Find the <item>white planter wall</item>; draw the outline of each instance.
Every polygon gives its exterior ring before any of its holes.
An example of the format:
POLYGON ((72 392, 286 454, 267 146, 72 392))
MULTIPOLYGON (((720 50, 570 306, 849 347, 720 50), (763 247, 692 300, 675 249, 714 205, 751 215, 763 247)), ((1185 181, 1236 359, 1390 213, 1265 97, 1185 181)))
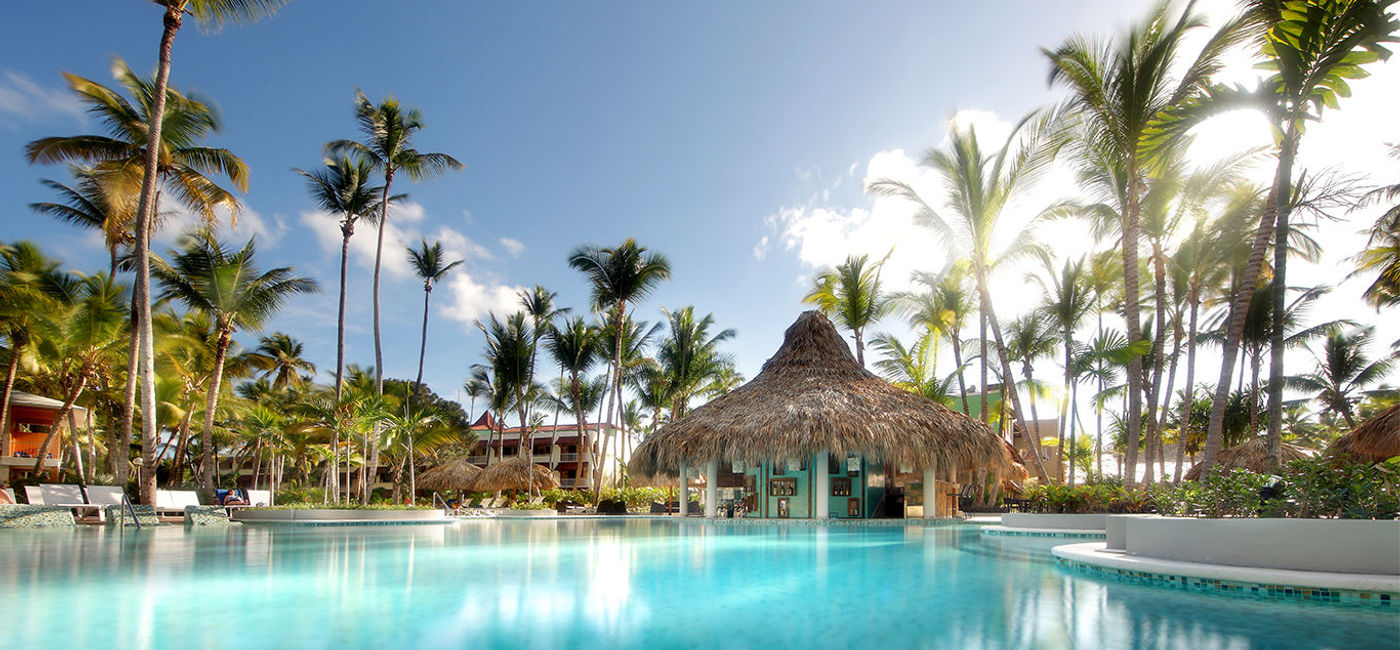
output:
POLYGON ((1142 557, 1232 566, 1383 575, 1400 575, 1400 521, 1296 519, 1204 519, 1148 517, 1121 519, 1125 532, 1125 549, 1128 554, 1142 557))
POLYGON ((1002 516, 1001 524, 1004 528, 1013 529, 1072 530, 1097 531, 1104 531, 1106 524, 1106 514, 1049 514, 1027 513, 1007 513, 1002 516))

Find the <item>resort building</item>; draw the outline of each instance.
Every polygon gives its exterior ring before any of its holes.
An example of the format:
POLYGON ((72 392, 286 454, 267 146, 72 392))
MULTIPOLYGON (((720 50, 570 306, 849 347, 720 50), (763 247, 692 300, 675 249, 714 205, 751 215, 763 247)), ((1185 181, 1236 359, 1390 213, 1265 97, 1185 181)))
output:
MULTIPOLYGON (((562 489, 586 488, 589 471, 589 458, 583 447, 578 425, 570 423, 555 425, 541 426, 531 434, 534 462, 557 472, 562 489)), ((521 427, 506 427, 497 431, 498 422, 488 411, 470 426, 478 437, 468 461, 482 467, 501 459, 521 456, 521 427)), ((604 480, 613 480, 620 466, 624 466, 633 442, 624 441, 620 455, 616 450, 600 451, 594 461, 601 471, 604 480)), ((601 446, 606 440, 606 434, 614 432, 614 427, 589 423, 586 428, 592 441, 601 446)), ((614 435, 612 448, 618 446, 614 435)))
POLYGON ((860 366, 830 321, 817 311, 807 311, 787 331, 782 346, 753 380, 663 427, 639 445, 629 467, 632 476, 673 476, 681 482, 700 470, 705 482, 705 516, 718 517, 719 491, 737 473, 743 480, 730 501, 750 518, 810 518, 935 517, 953 514, 958 476, 982 468, 1000 474, 1015 467, 1006 445, 988 426, 919 395, 897 388, 860 366))
MULTIPOLYGON (((32 472, 42 443, 63 405, 62 401, 19 391, 10 391, 8 425, 0 435, 0 481, 7 481, 32 472)), ((44 455, 42 466, 45 471, 60 469, 65 452, 64 439, 55 439, 44 455)), ((87 409, 75 405, 71 410, 68 427, 89 425, 89 413, 87 409)))

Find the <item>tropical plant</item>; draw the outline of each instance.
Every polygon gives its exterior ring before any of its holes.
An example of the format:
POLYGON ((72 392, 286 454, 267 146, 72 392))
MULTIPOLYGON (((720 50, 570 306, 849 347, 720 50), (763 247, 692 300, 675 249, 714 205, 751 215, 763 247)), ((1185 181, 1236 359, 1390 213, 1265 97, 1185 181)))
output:
POLYGON ((413 139, 424 126, 420 110, 413 108, 404 109, 394 97, 386 97, 376 106, 358 89, 355 98, 356 119, 364 141, 339 140, 328 143, 325 148, 328 155, 358 154, 383 173, 384 180, 379 207, 381 212, 377 222, 378 230, 372 292, 373 330, 375 349, 375 388, 377 394, 383 394, 383 362, 380 325, 380 277, 385 230, 388 222, 388 209, 392 200, 389 194, 394 178, 399 171, 407 172, 411 181, 421 182, 449 170, 462 169, 462 163, 448 154, 420 152, 413 147, 413 139))
POLYGON ((895 305, 881 289, 880 273, 886 258, 870 266, 868 255, 846 257, 846 261, 832 269, 823 271, 814 280, 813 286, 803 298, 804 302, 816 305, 824 313, 834 318, 843 326, 851 330, 854 338, 857 362, 864 367, 864 343, 863 332, 890 313, 895 305))
POLYGON ((1354 406, 1365 395, 1368 387, 1376 385, 1400 364, 1400 357, 1389 354, 1373 360, 1367 357, 1366 349, 1374 342, 1374 327, 1368 327, 1347 331, 1339 327, 1333 327, 1324 340, 1322 350, 1316 356, 1316 368, 1312 373, 1284 379, 1288 387, 1308 393, 1322 405, 1325 411, 1330 411, 1343 418, 1349 429, 1356 428, 1354 406))
POLYGON ((181 251, 172 251, 169 262, 160 261, 153 270, 163 287, 162 299, 177 300, 190 308, 206 312, 215 320, 218 337, 211 380, 209 385, 201 440, 202 458, 199 481, 204 489, 213 491, 213 426, 226 355, 234 332, 240 329, 258 330, 292 295, 310 293, 320 290, 314 280, 294 276, 292 267, 283 267, 261 272, 256 265, 254 240, 250 240, 237 252, 223 245, 210 230, 202 229, 188 235, 181 251))
POLYGON ((715 324, 712 313, 696 318, 693 306, 686 306, 674 312, 662 309, 669 325, 667 335, 660 343, 656 358, 663 376, 668 384, 667 391, 671 398, 670 416, 673 420, 685 414, 692 398, 704 389, 726 369, 734 367, 733 359, 719 350, 719 344, 736 336, 735 330, 729 329, 711 332, 715 324))
POLYGON ((254 353, 262 358, 262 364, 266 366, 262 378, 271 380, 273 388, 279 389, 296 388, 303 388, 316 372, 315 364, 304 358, 304 346, 302 342, 283 332, 276 332, 270 335, 262 337, 258 347, 254 353))

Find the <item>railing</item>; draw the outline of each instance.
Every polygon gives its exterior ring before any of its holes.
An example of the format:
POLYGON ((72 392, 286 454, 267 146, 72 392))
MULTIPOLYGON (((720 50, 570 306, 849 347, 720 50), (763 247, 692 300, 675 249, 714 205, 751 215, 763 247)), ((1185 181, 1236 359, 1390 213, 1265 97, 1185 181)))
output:
POLYGON ((125 518, 129 510, 134 524, 138 531, 141 529, 141 524, 132 504, 128 496, 123 493, 121 498, 122 502, 122 507, 120 511, 119 530, 124 530, 125 526, 125 518))

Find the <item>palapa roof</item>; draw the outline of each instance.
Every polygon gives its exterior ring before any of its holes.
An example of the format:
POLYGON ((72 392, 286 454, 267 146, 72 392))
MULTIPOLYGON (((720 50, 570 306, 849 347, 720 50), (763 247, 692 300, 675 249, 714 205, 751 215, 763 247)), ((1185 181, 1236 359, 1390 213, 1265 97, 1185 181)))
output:
POLYGON ((417 477, 415 483, 418 488, 430 490, 471 490, 474 482, 483 469, 462 458, 454 458, 427 471, 417 477))
POLYGON ((935 460, 940 467, 978 466, 999 462, 1005 454, 998 437, 986 425, 912 392, 901 390, 861 367, 829 320, 818 311, 806 311, 786 330, 784 343, 753 380, 662 427, 638 446, 628 467, 632 476, 674 475, 682 461, 694 466, 712 459, 753 464, 806 456, 823 451, 844 454, 850 452, 900 466, 923 468, 935 460))
POLYGON ((1335 440, 1328 449, 1332 453, 1369 462, 1377 462, 1400 455, 1400 405, 1396 405, 1365 421, 1353 430, 1335 440))
MULTIPOLYGON (((64 401, 17 390, 11 390, 9 400, 10 405, 57 411, 62 408, 64 401)), ((72 410, 80 413, 86 413, 87 408, 74 404, 72 410)))
POLYGON ((532 488, 542 490, 558 488, 560 484, 554 472, 542 465, 528 463, 525 458, 513 457, 489 465, 480 472, 470 486, 470 491, 481 492, 494 492, 504 490, 524 490, 532 488))
MULTIPOLYGON (((1256 437, 1219 453, 1216 463, 1222 470, 1243 469, 1263 474, 1272 471, 1267 461, 1267 439, 1264 435, 1256 437)), ((1317 454, 1316 450, 1287 443, 1281 443, 1281 455, 1283 463, 1311 457, 1317 454)), ((1183 478, 1194 481, 1201 479, 1205 463, 1198 463, 1187 471, 1183 478)))

